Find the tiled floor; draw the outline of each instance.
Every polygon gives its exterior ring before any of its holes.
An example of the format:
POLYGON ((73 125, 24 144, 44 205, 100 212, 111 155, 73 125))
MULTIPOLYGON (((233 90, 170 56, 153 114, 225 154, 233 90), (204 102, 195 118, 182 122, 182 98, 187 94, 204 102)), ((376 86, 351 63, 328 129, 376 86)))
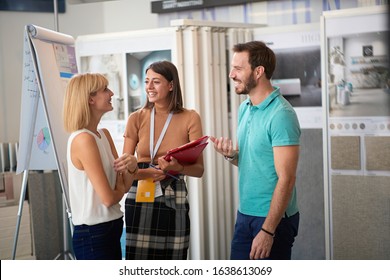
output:
MULTIPOLYGON (((12 259, 14 251, 15 236, 17 227, 17 223, 19 206, 15 204, 14 205, 8 206, 0 207, 0 259, 6 260, 7 259, 12 259)), ((18 236, 17 240, 16 247, 15 259, 26 259, 34 258, 32 255, 33 253, 30 222, 29 205, 26 201, 23 205, 23 209, 22 214, 20 220, 18 236)))

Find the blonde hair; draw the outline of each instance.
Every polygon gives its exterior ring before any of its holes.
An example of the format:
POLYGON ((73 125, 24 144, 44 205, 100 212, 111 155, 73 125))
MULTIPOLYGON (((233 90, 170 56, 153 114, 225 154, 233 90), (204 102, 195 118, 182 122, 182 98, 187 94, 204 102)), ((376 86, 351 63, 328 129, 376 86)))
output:
POLYGON ((72 77, 67 85, 63 108, 63 119, 64 127, 67 132, 72 132, 86 127, 90 123, 91 115, 89 104, 89 97, 95 95, 99 90, 103 90, 108 84, 107 78, 101 74, 97 73, 86 73, 84 74, 78 74, 72 77))

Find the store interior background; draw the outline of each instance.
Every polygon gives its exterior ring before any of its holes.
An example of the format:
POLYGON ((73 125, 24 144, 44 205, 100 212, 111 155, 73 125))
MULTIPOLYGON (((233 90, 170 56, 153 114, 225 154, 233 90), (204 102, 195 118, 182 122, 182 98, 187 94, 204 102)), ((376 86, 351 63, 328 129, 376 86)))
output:
MULTIPOLYGON (((164 14, 151 14, 151 1, 128 1, 124 0, 108 1, 92 1, 70 0, 66 2, 66 11, 58 15, 58 31, 72 36, 76 38, 83 35, 112 33, 135 30, 151 29, 170 26, 171 19, 184 19, 255 24, 278 28, 309 24, 319 24, 323 10, 339 10, 388 4, 388 1, 353 0, 349 1, 266 1, 226 7, 221 7, 164 14)), ((301 228, 293 250, 293 259, 328 259, 329 254, 325 240, 327 229, 325 218, 324 195, 323 136, 322 127, 303 128, 301 157, 297 178, 298 194, 300 194, 301 228)), ((21 88, 23 61, 23 38, 25 25, 31 24, 55 30, 55 19, 53 13, 0 11, 0 143, 16 143, 19 139, 21 88)), ((36 200, 36 205, 24 203, 23 222, 18 242, 17 259, 54 259, 62 249, 62 210, 57 202, 61 200, 61 192, 59 184, 55 171, 44 176, 32 172, 29 178, 32 186, 40 186, 28 192, 29 200, 36 200)), ((282 63, 275 74, 280 80, 299 67, 289 69, 287 65, 308 65, 305 69, 311 74, 306 76, 305 71, 301 71, 302 95, 298 97, 293 95, 285 97, 296 107, 308 106, 321 113, 321 68, 320 51, 319 46, 301 51, 287 49, 278 53, 282 63), (305 98, 306 93, 310 98, 305 98)), ((190 259, 228 259, 228 250, 231 233, 223 233, 230 230, 219 221, 208 221, 208 225, 192 224, 192 229, 200 225, 201 231, 200 238, 191 240, 191 246, 190 259), (213 223, 218 230, 210 234, 210 227, 213 223), (215 245, 216 236, 224 241, 215 245)), ((0 204, 0 259, 9 259, 11 255, 18 204, 17 198, 21 191, 14 187, 14 202, 0 204)), ((231 206, 235 206, 234 202, 224 205, 219 205, 220 209, 232 212, 231 206)), ((366 258, 390 258, 387 252, 377 256, 375 252, 366 258)), ((21 176, 11 176, 15 186, 21 185, 21 176)), ((202 215, 212 216, 216 213, 209 213, 205 203, 202 215)), ((10 179, 9 172, 2 172, 3 182, 10 179)), ((345 253, 344 258, 355 258, 345 253)), ((390 244, 384 244, 384 248, 388 248, 390 244)), ((390 231, 385 225, 384 230, 390 231)))

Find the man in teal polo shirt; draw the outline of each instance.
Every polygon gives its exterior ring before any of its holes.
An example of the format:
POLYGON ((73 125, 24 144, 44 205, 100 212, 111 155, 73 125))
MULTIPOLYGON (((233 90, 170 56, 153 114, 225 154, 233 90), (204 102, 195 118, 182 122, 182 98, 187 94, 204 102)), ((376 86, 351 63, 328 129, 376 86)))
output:
POLYGON ((270 81, 276 65, 275 53, 259 40, 246 43, 235 45, 229 77, 233 79, 236 93, 248 95, 248 99, 241 103, 238 114, 237 147, 233 148, 231 139, 223 137, 219 138, 211 137, 216 150, 223 155, 226 159, 239 168, 239 204, 234 234, 231 246, 231 259, 291 259, 291 250, 298 231, 299 215, 297 204, 295 183, 299 152, 300 127, 295 111, 289 103, 280 93, 278 87, 273 87, 270 81))

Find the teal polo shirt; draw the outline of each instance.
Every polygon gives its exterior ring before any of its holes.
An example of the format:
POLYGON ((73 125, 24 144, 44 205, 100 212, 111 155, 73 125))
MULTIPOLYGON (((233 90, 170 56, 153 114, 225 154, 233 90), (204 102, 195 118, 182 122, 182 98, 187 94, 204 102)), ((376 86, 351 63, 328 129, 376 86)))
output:
MULTIPOLYGON (((249 98, 240 104, 238 115, 238 126, 237 133, 239 152, 239 160, 238 164, 239 172, 239 205, 238 209, 241 213, 253 216, 266 217, 270 208, 271 199, 278 180, 278 177, 275 169, 273 147, 280 146, 299 145, 299 141, 301 132, 298 120, 295 111, 288 101, 280 94, 278 87, 274 87, 274 91, 262 102, 259 105, 253 106, 249 98)), ((294 185, 291 199, 288 205, 285 215, 290 216, 298 212, 296 197, 296 189, 294 185)))

